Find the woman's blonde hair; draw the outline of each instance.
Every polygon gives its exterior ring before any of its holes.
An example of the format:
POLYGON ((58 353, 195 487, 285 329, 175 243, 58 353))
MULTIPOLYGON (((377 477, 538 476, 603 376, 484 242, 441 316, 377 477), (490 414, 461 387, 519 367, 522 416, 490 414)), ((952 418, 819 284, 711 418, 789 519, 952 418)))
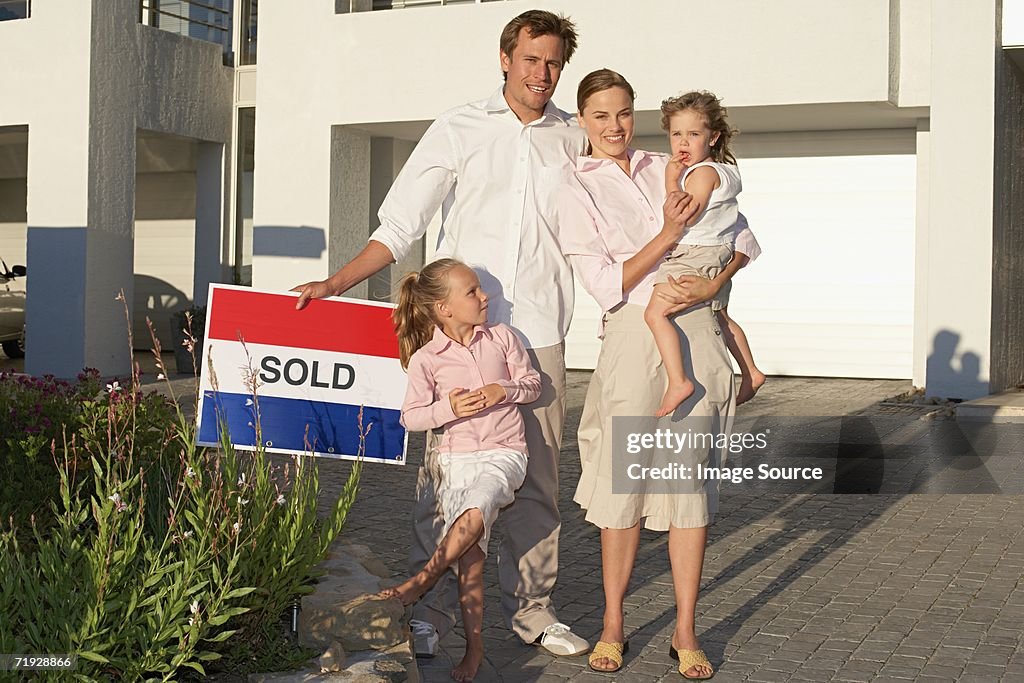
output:
POLYGON ((711 159, 718 163, 738 164, 729 144, 734 136, 738 134, 738 130, 730 126, 727 120, 727 110, 721 103, 720 99, 709 91, 692 91, 679 96, 666 99, 661 103, 661 128, 669 132, 672 115, 691 110, 703 116, 709 128, 720 135, 711 149, 711 159))
POLYGON ((436 304, 445 300, 449 293, 448 274, 453 268, 465 265, 454 259, 444 258, 430 263, 419 272, 412 272, 403 277, 398 287, 398 303, 392 315, 399 344, 400 359, 403 369, 407 369, 409 361, 413 354, 431 340, 438 322, 434 312, 436 304))

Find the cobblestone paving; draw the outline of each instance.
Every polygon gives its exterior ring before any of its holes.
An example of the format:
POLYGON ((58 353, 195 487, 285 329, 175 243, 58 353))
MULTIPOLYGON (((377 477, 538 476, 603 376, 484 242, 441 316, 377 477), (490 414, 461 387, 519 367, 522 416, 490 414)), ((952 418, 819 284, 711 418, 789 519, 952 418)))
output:
MULTIPOLYGON (((818 490, 725 483, 718 518, 710 529, 698 614, 698 637, 717 671, 715 682, 1024 681, 1024 502, 1022 476, 1024 441, 1020 428, 973 430, 948 420, 927 420, 928 408, 879 403, 910 388, 906 381, 772 378, 755 401, 739 410, 738 425, 766 425, 792 418, 854 415, 870 422, 872 438, 884 453, 877 495, 833 495, 830 488, 843 460, 821 461, 829 475, 818 490)), ((522 643, 502 624, 494 562, 488 559, 484 634, 487 659, 477 681, 681 681, 667 653, 675 618, 665 534, 643 532, 636 566, 626 601, 626 625, 631 648, 621 672, 606 675, 588 670, 585 657, 557 658, 522 643)), ((600 632, 602 603, 598 533, 571 499, 580 470, 575 435, 589 373, 569 373, 569 406, 560 470, 561 546, 559 583, 554 596, 559 618, 593 643, 600 632)), ((370 546, 398 578, 405 575, 410 513, 417 466, 422 460, 422 435, 411 436, 408 466, 367 465, 345 534, 348 540, 370 546)), ((438 658, 419 661, 425 682, 444 682, 465 644, 457 628, 443 640, 438 658)), ((325 460, 321 466, 325 509, 345 480, 350 464, 325 460)), ((879 465, 870 452, 852 459, 854 468, 879 465)), ((805 465, 797 453, 774 453, 775 458, 805 465)), ((188 379, 174 381, 178 395, 188 395, 188 379)), ((500 520, 491 543, 501 537, 500 520)))
MULTIPOLYGON (((926 409, 878 404, 910 387, 907 382, 821 379, 772 378, 755 401, 741 409, 739 417, 881 415, 893 429, 880 437, 887 444, 915 444, 890 461, 887 445, 883 494, 870 495, 787 493, 747 484, 724 484, 719 517, 711 527, 698 612, 698 636, 718 672, 715 681, 1024 681, 1024 497, 1000 494, 1002 479, 1020 472, 1019 437, 997 439, 965 464, 956 453, 937 457, 928 438, 956 423, 924 420, 926 409), (1008 464, 994 473, 991 463, 997 458, 1008 464), (964 493, 960 482, 973 480, 964 493)), ((626 624, 631 646, 622 671, 612 675, 589 671, 585 657, 556 658, 519 642, 501 621, 494 563, 489 559, 484 637, 488 657, 477 681, 681 681, 667 654, 675 614, 665 535, 643 531, 636 567, 626 602, 626 624)), ((600 631, 602 602, 598 532, 570 499, 580 472, 575 435, 589 373, 571 372, 569 410, 560 470, 562 526, 559 582, 554 597, 560 619, 594 642, 600 631)), ((369 545, 396 574, 404 577, 416 465, 421 461, 422 439, 411 439, 409 466, 368 466, 345 535, 351 541, 369 545)), ((446 681, 452 664, 461 658, 463 641, 457 630, 444 639, 439 657, 420 661, 425 681, 446 681)), ((349 465, 327 461, 321 468, 328 495, 343 483, 349 465)))

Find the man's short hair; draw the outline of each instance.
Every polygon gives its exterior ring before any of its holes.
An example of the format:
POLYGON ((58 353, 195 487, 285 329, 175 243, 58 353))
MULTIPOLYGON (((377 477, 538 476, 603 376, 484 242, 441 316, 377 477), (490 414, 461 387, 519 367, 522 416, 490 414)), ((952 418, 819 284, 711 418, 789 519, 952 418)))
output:
POLYGON ((562 39, 564 51, 563 58, 563 65, 569 62, 577 46, 578 39, 574 23, 567 16, 543 10, 529 10, 512 19, 503 29, 500 39, 500 50, 510 58, 517 45, 520 30, 526 28, 529 35, 533 38, 545 35, 556 35, 562 39))

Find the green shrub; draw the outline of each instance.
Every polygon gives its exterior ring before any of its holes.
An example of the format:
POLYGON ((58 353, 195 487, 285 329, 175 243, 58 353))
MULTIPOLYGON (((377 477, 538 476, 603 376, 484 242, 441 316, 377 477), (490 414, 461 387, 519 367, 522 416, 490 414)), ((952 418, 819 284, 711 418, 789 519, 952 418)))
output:
POLYGON ((58 463, 68 457, 73 469, 82 469, 88 477, 88 459, 80 459, 83 448, 70 455, 64 447, 66 434, 92 450, 93 446, 129 438, 136 461, 155 472, 149 465, 161 461, 175 432, 174 408, 168 400, 154 392, 143 395, 131 381, 115 380, 105 386, 96 370, 86 369, 73 384, 47 375, 40 379, 22 375, 0 374, 0 445, 0 521, 12 519, 19 528, 28 529, 33 521, 43 532, 52 522, 50 503, 59 497, 58 463))
MULTIPOLYGON (((6 463, 32 464, 35 486, 49 510, 40 516, 40 504, 11 499, 10 491, 0 491, 0 505, 21 512, 0 534, 0 640, 0 652, 79 654, 77 680, 172 680, 186 667, 202 673, 224 653, 255 652, 279 630, 282 614, 297 596, 312 590, 315 568, 341 529, 356 495, 361 466, 357 461, 338 501, 322 521, 316 516, 319 481, 315 461, 298 455, 284 467, 275 467, 263 451, 240 452, 224 439, 216 450, 196 447, 194 426, 176 404, 141 394, 136 377, 124 388, 113 383, 104 389, 93 374, 73 385, 47 380, 45 386, 17 378, 6 389, 0 377, 0 398, 19 413, 38 399, 41 407, 32 425, 50 430, 36 440, 28 430, 19 438, 12 428, 4 436, 6 463)), ((68 672, 52 672, 50 680, 67 680, 68 672)))

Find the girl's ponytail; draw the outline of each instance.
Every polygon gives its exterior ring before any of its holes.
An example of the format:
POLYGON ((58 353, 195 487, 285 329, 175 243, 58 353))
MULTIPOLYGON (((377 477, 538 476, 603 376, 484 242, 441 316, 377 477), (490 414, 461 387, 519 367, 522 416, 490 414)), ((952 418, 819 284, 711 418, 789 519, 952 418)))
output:
POLYGON ((444 300, 448 295, 447 273, 454 267, 462 264, 454 259, 441 259, 428 264, 420 273, 412 272, 403 277, 398 288, 397 305, 392 315, 399 344, 400 359, 403 369, 407 369, 409 361, 413 354, 432 339, 437 322, 433 310, 435 304, 444 300))

